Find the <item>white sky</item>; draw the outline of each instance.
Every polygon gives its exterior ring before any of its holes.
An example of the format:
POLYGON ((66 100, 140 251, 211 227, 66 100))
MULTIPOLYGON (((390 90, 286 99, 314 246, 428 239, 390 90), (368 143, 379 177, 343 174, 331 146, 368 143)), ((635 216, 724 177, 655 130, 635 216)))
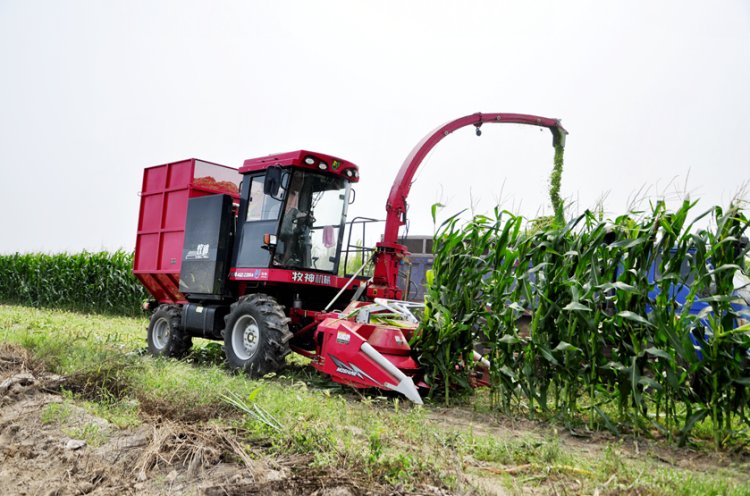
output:
MULTIPOLYGON (((560 118, 569 132, 562 191, 576 210, 592 206, 605 194, 607 212, 623 213, 630 199, 644 184, 654 198, 686 190, 704 206, 727 202, 750 177, 750 1, 636 1, 608 2, 534 1, 337 1, 262 2, 240 1, 0 1, 0 252, 117 249, 134 247, 142 168, 193 156, 237 167, 247 158, 303 148, 336 155, 359 164, 362 176, 352 213, 383 218, 386 197, 402 160, 424 135, 447 120, 475 112, 520 112, 560 118)), ((471 193, 480 212, 500 199, 504 206, 531 216, 550 211, 546 189, 553 153, 550 134, 531 127, 486 125, 480 139, 468 127, 443 141, 427 160, 410 195, 411 234, 431 234, 430 204, 443 201, 446 215, 469 206, 471 193)))

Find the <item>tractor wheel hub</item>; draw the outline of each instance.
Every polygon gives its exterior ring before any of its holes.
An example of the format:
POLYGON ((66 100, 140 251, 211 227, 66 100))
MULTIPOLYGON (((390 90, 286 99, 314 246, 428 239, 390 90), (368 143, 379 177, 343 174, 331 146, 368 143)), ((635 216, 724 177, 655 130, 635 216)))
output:
POLYGON ((248 360, 256 353, 260 340, 260 331, 256 320, 251 315, 244 315, 238 319, 234 327, 232 339, 235 354, 242 360, 248 360))
POLYGON ((153 339, 155 347, 159 349, 164 349, 167 345, 169 341, 171 333, 170 325, 169 321, 165 318, 161 318, 156 322, 154 326, 153 339))

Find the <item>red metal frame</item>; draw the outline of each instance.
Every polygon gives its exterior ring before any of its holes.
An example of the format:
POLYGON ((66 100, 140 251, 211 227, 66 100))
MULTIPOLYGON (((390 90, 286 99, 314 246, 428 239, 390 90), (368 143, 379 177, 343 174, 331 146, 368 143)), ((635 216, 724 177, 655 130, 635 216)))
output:
POLYGON ((423 138, 412 150, 403 163, 393 183, 386 205, 387 214, 383 241, 377 244, 373 283, 368 290, 368 296, 401 299, 402 295, 397 285, 399 263, 408 253, 406 247, 397 242, 399 228, 406 223, 406 200, 410 191, 414 175, 428 153, 443 139, 451 133, 463 127, 473 125, 478 128, 485 123, 509 123, 530 125, 549 128, 553 135, 553 145, 564 145, 567 132, 562 126, 559 119, 547 118, 533 115, 510 113, 475 113, 448 122, 437 128, 423 138))

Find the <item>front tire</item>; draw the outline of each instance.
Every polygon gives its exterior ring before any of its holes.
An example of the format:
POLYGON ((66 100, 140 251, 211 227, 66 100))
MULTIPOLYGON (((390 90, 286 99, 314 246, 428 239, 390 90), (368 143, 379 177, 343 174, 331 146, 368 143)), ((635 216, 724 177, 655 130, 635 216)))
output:
POLYGON ((152 315, 149 323, 147 337, 148 351, 151 355, 168 357, 181 358, 185 356, 192 345, 192 341, 190 336, 186 335, 180 326, 181 320, 181 312, 179 307, 175 305, 160 305, 152 315))
POLYGON ((290 353, 289 340, 293 337, 288 327, 289 319, 284 315, 282 307, 270 296, 263 294, 251 294, 243 297, 231 306, 230 312, 225 318, 225 328, 223 332, 225 354, 228 366, 233 369, 245 371, 252 377, 261 377, 266 374, 280 370, 285 365, 285 356, 290 353))

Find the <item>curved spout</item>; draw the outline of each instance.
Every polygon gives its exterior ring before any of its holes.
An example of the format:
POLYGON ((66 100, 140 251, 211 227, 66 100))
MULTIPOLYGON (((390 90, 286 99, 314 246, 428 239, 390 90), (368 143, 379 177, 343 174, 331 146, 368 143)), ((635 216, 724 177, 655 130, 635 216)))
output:
POLYGON ((548 118, 532 115, 508 113, 475 113, 448 122, 437 128, 422 139, 412 150, 403 163, 390 191, 386 206, 387 215, 383 243, 390 244, 397 242, 399 228, 406 223, 406 199, 410 191, 414 175, 427 154, 444 138, 454 131, 463 127, 471 125, 476 126, 478 131, 481 125, 487 123, 510 123, 531 125, 549 128, 553 136, 553 146, 564 146, 567 132, 562 126, 559 119, 548 118))

